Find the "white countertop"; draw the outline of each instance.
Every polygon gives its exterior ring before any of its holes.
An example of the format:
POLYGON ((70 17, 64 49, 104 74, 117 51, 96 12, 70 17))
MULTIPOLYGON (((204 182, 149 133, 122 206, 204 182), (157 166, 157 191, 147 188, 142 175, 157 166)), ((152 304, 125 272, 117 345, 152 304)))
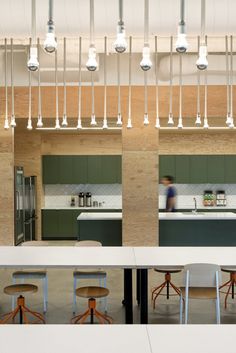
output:
POLYGON ((100 213, 92 212, 93 213, 82 212, 77 218, 78 221, 85 220, 122 220, 122 212, 98 212, 100 213))
POLYGON ((42 207, 41 210, 103 210, 101 209, 107 210, 111 209, 112 210, 121 210, 122 208, 122 206, 118 207, 119 206, 111 206, 93 207, 87 207, 69 206, 48 206, 46 207, 42 207))

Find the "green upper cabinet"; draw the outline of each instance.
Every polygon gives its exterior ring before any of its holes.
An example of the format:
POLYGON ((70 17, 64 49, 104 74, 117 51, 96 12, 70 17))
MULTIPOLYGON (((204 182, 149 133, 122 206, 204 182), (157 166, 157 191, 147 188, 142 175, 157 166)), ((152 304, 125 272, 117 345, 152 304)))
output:
POLYGON ((175 174, 176 177, 175 182, 181 184, 185 184, 190 183, 190 156, 185 155, 181 156, 182 155, 177 155, 176 158, 176 170, 175 174))
POLYGON ((46 155, 48 156, 43 156, 42 165, 43 163, 43 184, 58 184, 59 182, 59 156, 54 156, 46 155))
POLYGON ((59 160, 59 183, 62 184, 70 184, 72 180, 71 180, 73 175, 72 172, 72 159, 69 155, 69 157, 65 156, 58 156, 59 160))
POLYGON ((201 184, 202 183, 206 183, 208 182, 207 171, 208 170, 207 165, 207 160, 208 160, 207 156, 203 156, 193 155, 195 156, 190 156, 190 183, 194 184, 195 183, 201 184))
POLYGON ((101 156, 88 156, 88 172, 87 183, 90 184, 102 184, 102 161, 101 156))
POLYGON ((102 156, 101 161, 101 173, 102 183, 104 184, 108 184, 119 183, 121 171, 120 167, 120 163, 121 157, 119 156, 112 156, 108 155, 110 156, 102 156))
POLYGON ((232 155, 229 155, 225 156, 225 183, 236 183, 236 156, 232 155))
POLYGON ((207 169, 208 167, 207 173, 208 183, 224 183, 225 181, 225 156, 221 155, 210 155, 212 156, 207 156, 207 169))
POLYGON ((71 156, 72 166, 72 174, 70 170, 71 178, 71 183, 74 184, 86 184, 88 179, 88 161, 87 156, 71 156))
POLYGON ((159 179, 161 180, 162 177, 166 175, 169 175, 174 177, 175 179, 176 175, 176 160, 175 156, 171 155, 160 155, 159 158, 159 179))

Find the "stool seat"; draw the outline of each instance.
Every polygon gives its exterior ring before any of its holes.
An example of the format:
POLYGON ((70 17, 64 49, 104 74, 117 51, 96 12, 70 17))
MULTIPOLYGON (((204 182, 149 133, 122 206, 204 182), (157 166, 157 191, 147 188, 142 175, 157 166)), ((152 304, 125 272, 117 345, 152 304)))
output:
POLYGON ((101 247, 102 245, 102 243, 98 241, 88 240, 82 240, 84 241, 79 241, 75 243, 75 246, 78 247, 101 247))
POLYGON ((100 298, 105 297, 109 295, 109 291, 107 288, 95 286, 87 286, 85 287, 81 287, 76 289, 76 296, 86 298, 100 298))
POLYGON ((16 295, 28 292, 34 293, 38 291, 38 287, 36 285, 30 284, 13 284, 15 285, 10 285, 4 288, 4 293, 8 295, 16 295))
POLYGON ((221 267, 221 271, 223 272, 230 273, 236 273, 236 268, 233 268, 221 267))
POLYGON ((74 277, 79 277, 81 279, 85 279, 93 277, 91 278, 95 279, 99 279, 106 278, 106 272, 102 271, 74 271, 73 274, 74 277))
POLYGON ((36 278, 41 279, 45 277, 47 273, 46 271, 17 271, 12 274, 13 278, 23 278, 32 277, 36 278))
POLYGON ((154 271, 161 273, 179 273, 183 270, 180 268, 154 268, 154 271))

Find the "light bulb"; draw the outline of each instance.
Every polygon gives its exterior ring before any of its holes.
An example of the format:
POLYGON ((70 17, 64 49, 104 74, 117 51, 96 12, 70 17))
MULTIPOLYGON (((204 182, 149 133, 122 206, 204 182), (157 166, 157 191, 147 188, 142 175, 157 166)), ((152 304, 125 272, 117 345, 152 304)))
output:
POLYGON ((200 124, 201 126, 201 118, 200 113, 197 113, 196 120, 195 121, 195 125, 199 126, 200 124))
POLYGON ((227 115, 226 120, 226 124, 229 126, 231 123, 232 122, 232 118, 230 112, 228 112, 227 115))
POLYGON ((108 129, 107 119, 105 118, 104 117, 102 129, 108 129))
POLYGON ((175 45, 176 47, 176 51, 179 53, 185 53, 187 51, 188 47, 188 43, 186 39, 186 37, 185 30, 183 25, 179 25, 178 29, 178 33, 177 40, 175 45))
POLYGON ((46 34, 46 38, 44 42, 44 48, 47 53, 53 53, 57 48, 57 43, 55 39, 55 36, 53 32, 49 32, 46 34))
POLYGON ((67 117, 65 113, 63 116, 62 125, 63 127, 67 127, 68 126, 67 117))
POLYGON ((160 127, 160 121, 159 117, 156 117, 156 119, 155 128, 159 129, 160 127))
POLYGON ((228 127, 231 129, 235 128, 234 127, 234 123, 232 118, 230 125, 229 123, 228 127))
POLYGON ((199 56, 196 62, 196 65, 199 70, 203 70, 207 69, 208 65, 207 54, 207 47, 204 43, 204 45, 201 45, 199 49, 199 56))
POLYGON ((86 66, 89 71, 96 71, 98 65, 96 59, 96 48, 94 46, 90 46, 89 49, 88 58, 88 62, 87 60, 86 66))
POLYGON ((114 47, 117 53, 123 53, 127 48, 127 42, 125 37, 125 33, 124 24, 122 23, 123 24, 118 24, 117 29, 117 37, 114 43, 114 47))
POLYGON ((144 115, 144 123, 143 121, 144 126, 145 126, 149 125, 149 120, 148 115, 146 112, 144 115))
POLYGON ((122 126, 122 117, 120 113, 118 113, 117 118, 117 123, 115 123, 119 126, 122 126))
POLYGON ((204 119, 204 123, 203 127, 204 129, 208 129, 209 127, 208 120, 206 119, 204 119))
POLYGON ((140 67, 141 67, 143 71, 147 71, 152 68, 152 63, 150 57, 150 47, 146 45, 146 46, 143 47, 142 55, 142 59, 140 63, 140 67))
POLYGON ((96 118, 94 114, 91 115, 91 120, 90 125, 92 126, 96 126, 97 125, 96 118))
POLYGON ((78 130, 82 129, 82 125, 80 117, 78 120, 77 127, 78 130))
POLYGON ((37 126, 38 127, 43 127, 43 125, 42 116, 40 115, 38 115, 37 126))
POLYGON ((167 124, 169 125, 173 125, 174 124, 173 115, 172 113, 169 113, 168 120, 167 124))
POLYGON ((55 129, 58 130, 62 127, 60 127, 60 122, 58 118, 56 118, 56 120, 55 129))
POLYGON ((4 129, 7 130, 9 129, 9 122, 7 117, 6 116, 4 123, 4 129))
POLYGON ((183 127, 182 118, 179 118, 178 124, 177 127, 178 129, 182 129, 183 127))
POLYGON ((15 117, 13 114, 11 117, 11 122, 10 123, 11 127, 16 127, 16 124, 15 117))
POLYGON ((37 47, 31 47, 30 50, 30 56, 28 62, 27 61, 27 66, 30 71, 37 71, 39 67, 38 57, 37 56, 38 52, 37 51, 37 47))
POLYGON ((30 119, 28 119, 27 128, 28 130, 32 130, 33 129, 32 124, 32 120, 30 119))
POLYGON ((133 127, 132 124, 131 118, 128 118, 127 124, 127 128, 130 129, 133 127))

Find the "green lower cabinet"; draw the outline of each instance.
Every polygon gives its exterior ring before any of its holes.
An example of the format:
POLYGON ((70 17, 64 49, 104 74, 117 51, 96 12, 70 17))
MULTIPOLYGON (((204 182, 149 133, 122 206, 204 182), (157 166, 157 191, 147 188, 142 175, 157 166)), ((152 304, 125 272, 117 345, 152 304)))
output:
POLYGON ((50 239, 57 239, 58 237, 59 228, 58 219, 58 211, 56 210, 43 210, 42 213, 42 238, 43 240, 50 239))

